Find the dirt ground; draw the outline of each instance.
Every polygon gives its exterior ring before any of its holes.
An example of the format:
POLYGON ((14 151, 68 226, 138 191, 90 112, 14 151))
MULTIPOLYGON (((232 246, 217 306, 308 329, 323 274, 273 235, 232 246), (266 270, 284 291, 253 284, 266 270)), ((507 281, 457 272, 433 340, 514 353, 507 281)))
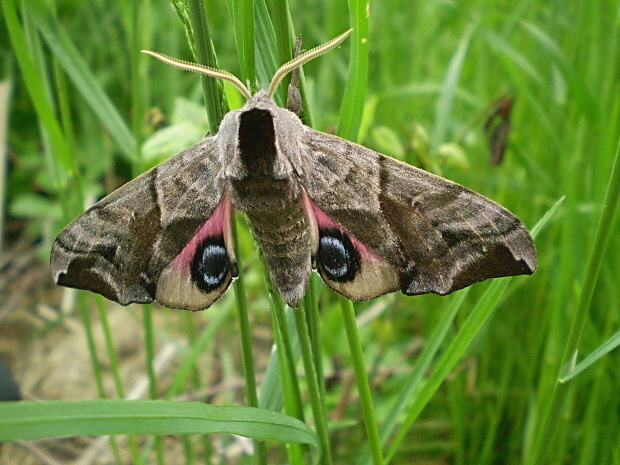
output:
MULTIPOLYGON (((99 397, 94 377, 85 331, 75 305, 75 291, 56 287, 51 279, 49 268, 37 255, 37 248, 32 244, 20 243, 4 251, 0 263, 0 359, 9 367, 18 383, 23 400, 82 399, 95 399, 99 397)), ((0 444, 0 465, 115 464, 108 437, 81 437, 0 444)), ((106 301, 107 313, 119 362, 122 381, 127 399, 148 398, 148 383, 145 371, 145 358, 140 307, 125 307, 106 301)), ((220 364, 216 353, 211 349, 204 356, 200 366, 209 367, 199 376, 205 376, 205 387, 177 399, 182 400, 206 400, 218 404, 218 396, 224 396, 229 404, 231 398, 243 397, 243 380, 239 378, 222 384, 220 364)), ((179 351, 185 349, 177 343, 156 337, 156 354, 154 362, 160 392, 164 393, 175 367, 180 359, 179 351)), ((104 384, 107 397, 117 397, 110 371, 103 332, 95 304, 95 299, 91 299, 92 306, 91 315, 97 350, 104 370, 104 384)), ((182 327, 182 312, 164 312, 154 306, 153 319, 156 328, 165 328, 166 334, 177 326, 182 327)), ((181 437, 164 437, 167 464, 185 463, 181 437)), ((221 451, 221 457, 247 452, 247 441, 241 438, 221 451)), ((130 463, 126 437, 116 437, 124 463, 130 463)), ((147 444, 152 438, 138 438, 139 444, 147 444)), ((218 447, 218 438, 210 438, 214 447, 218 447)))

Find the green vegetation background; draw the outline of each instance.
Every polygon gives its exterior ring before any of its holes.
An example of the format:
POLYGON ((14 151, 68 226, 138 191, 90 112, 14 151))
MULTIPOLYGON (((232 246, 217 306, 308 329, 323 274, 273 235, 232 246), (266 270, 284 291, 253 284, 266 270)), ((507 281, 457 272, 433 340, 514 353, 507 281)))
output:
MULTIPOLYGON (((360 143, 448 177, 505 205, 531 227, 563 197, 563 201, 536 238, 540 267, 533 276, 513 279, 489 318, 406 434, 392 457, 392 463, 517 464, 620 464, 620 357, 616 349, 567 382, 558 386, 557 377, 573 348, 578 348, 577 362, 607 343, 617 345, 620 316, 620 236, 612 202, 607 249, 596 239, 620 133, 620 9, 616 1, 405 1, 370 2, 368 85, 362 100, 361 128, 348 133, 360 143), (506 94, 515 97, 505 161, 492 167, 483 125, 494 101, 506 94)), ((5 182, 8 219, 25 218, 23 233, 40 240, 42 264, 56 233, 82 210, 82 198, 97 199, 117 185, 201 138, 209 130, 198 77, 175 70, 139 53, 144 48, 193 61, 182 24, 167 1, 153 0, 140 2, 58 1, 48 7, 49 31, 66 33, 111 106, 85 82, 78 82, 47 37, 45 29, 27 1, 17 5, 35 68, 26 76, 2 17, 0 32, 2 77, 12 79, 9 137, 12 159, 5 182), (48 101, 58 117, 56 134, 40 106, 35 110, 32 97, 48 101), (42 92, 37 97, 26 84, 27 78, 38 82, 42 92), (171 125, 161 130, 152 117, 164 116, 171 125), (79 182, 71 185, 65 172, 79 173, 79 182)), ((360 331, 376 417, 380 426, 401 395, 423 347, 459 297, 427 296, 410 298, 398 295, 354 306, 363 322, 360 331)), ((365 436, 356 395, 346 402, 349 356, 338 299, 328 290, 319 289, 322 363, 325 371, 335 375, 323 399, 327 412, 344 411, 338 422, 328 422, 335 463, 367 462, 371 457, 358 446, 365 436)), ((304 67, 306 100, 316 129, 333 133, 341 117, 342 98, 347 84, 350 41, 304 67)), ((290 2, 293 30, 303 36, 304 49, 320 44, 350 27, 348 3, 342 1, 290 2)), ((247 77, 247 60, 238 59, 241 3, 206 1, 208 23, 219 68, 247 77)), ((253 329, 271 326, 270 305, 256 248, 246 228, 240 228, 240 257, 246 271, 245 285, 253 329)), ((439 349, 440 355, 461 330, 470 312, 491 283, 476 284, 466 296, 439 349)), ((222 301, 196 318, 209 323, 218 310, 235 304, 231 291, 222 301)), ((284 448, 270 442, 270 458, 281 463, 284 448)), ((230 107, 242 105, 241 97, 225 85, 230 107)), ((222 330, 227 333, 236 331, 237 322, 231 313, 222 330)), ((4 14, 13 6, 11 0, 3 0, 4 14)), ((262 63, 265 50, 257 49, 257 63, 262 63)), ((390 429, 385 451, 397 433, 390 429)), ((413 407, 409 405, 399 411, 403 418, 413 407)), ((221 351, 239 352, 232 344, 221 351)))

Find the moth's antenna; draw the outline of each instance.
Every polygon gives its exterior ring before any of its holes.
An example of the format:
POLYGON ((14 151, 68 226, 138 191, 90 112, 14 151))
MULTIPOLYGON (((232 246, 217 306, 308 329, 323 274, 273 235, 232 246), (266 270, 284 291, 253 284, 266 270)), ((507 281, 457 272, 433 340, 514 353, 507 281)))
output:
POLYGON ((233 84, 248 100, 252 98, 252 95, 245 85, 235 76, 228 72, 216 69, 177 59, 155 52, 146 50, 142 50, 142 52, 152 56, 172 66, 185 70, 195 72, 216 78, 227 80, 233 84))
POLYGON ((311 49, 305 52, 281 66, 274 75, 268 90, 268 96, 272 97, 284 77, 290 72, 307 62, 319 56, 337 46, 346 39, 353 29, 349 29, 326 43, 311 49))

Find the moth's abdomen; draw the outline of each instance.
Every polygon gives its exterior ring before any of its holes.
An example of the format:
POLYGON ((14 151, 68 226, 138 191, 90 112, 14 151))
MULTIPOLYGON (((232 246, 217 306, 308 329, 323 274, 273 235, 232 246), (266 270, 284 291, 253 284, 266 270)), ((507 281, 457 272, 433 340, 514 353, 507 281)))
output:
POLYGON ((275 286, 285 301, 289 306, 296 307, 305 292, 307 282, 311 272, 312 239, 309 222, 299 202, 295 202, 280 208, 264 210, 260 209, 252 209, 246 212, 250 220, 254 232, 259 242, 271 273, 271 278, 275 286))

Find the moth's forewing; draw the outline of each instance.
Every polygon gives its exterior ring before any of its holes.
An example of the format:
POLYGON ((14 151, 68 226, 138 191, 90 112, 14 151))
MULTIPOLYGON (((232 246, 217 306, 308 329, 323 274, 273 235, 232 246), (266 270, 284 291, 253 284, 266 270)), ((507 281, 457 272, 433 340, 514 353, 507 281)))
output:
POLYGON ((314 159, 307 165, 312 167, 304 182, 308 195, 316 207, 328 220, 320 231, 320 238, 334 253, 325 256, 329 266, 319 263, 318 268, 327 284, 335 290, 355 300, 371 298, 398 289, 409 295, 428 293, 446 294, 488 278, 532 273, 537 265, 535 246, 525 226, 515 215, 491 200, 459 185, 335 136, 309 130, 308 154, 314 159), (325 272, 327 268, 347 269, 341 280, 334 279, 334 274, 325 272), (329 238, 335 228, 343 233, 337 238, 329 238), (340 263, 333 258, 339 254, 342 258, 340 263), (379 269, 383 279, 376 278, 379 269))
MULTIPOLYGON (((93 291, 122 304, 151 302, 155 299, 171 307, 193 309, 205 308, 224 292, 236 270, 232 244, 226 233, 230 218, 230 208, 222 208, 217 220, 208 221, 222 202, 223 191, 218 176, 220 169, 215 138, 207 138, 136 178, 97 203, 65 228, 56 239, 51 250, 51 266, 54 279, 60 285, 93 291), (172 282, 181 283, 179 276, 186 275, 190 270, 171 267, 176 257, 192 243, 196 252, 205 241, 212 240, 216 233, 224 237, 230 273, 223 278, 219 287, 208 292, 201 292, 202 299, 196 298, 197 281, 182 286, 175 292, 170 291, 172 282), (162 293, 160 286, 169 290, 162 293), (164 279, 159 279, 165 269, 164 279)), ((191 261, 185 260, 183 264, 188 265, 191 261)), ((216 253, 214 257, 223 258, 216 253)))
POLYGON ((329 287, 354 300, 364 300, 398 290, 410 295, 428 293, 446 294, 487 278, 532 273, 537 266, 536 251, 528 231, 518 218, 496 203, 464 187, 348 141, 304 127, 294 114, 278 107, 265 93, 259 93, 242 109, 227 114, 217 135, 196 144, 112 193, 71 223, 57 238, 52 249, 52 271, 57 284, 92 290, 120 303, 157 301, 169 307, 198 310, 208 307, 223 294, 237 273, 230 224, 233 207, 246 213, 262 247, 275 286, 289 305, 296 306, 303 295, 313 264, 329 287))

